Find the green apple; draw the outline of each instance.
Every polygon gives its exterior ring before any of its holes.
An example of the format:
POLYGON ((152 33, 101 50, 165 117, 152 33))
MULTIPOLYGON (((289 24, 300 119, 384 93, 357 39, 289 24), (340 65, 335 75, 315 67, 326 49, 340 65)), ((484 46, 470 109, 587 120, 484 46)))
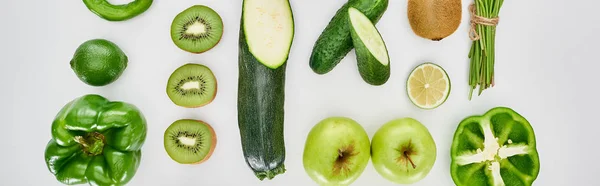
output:
POLYGON ((436 145, 431 135, 426 127, 417 120, 410 118, 403 118, 388 122, 379 129, 373 137, 371 149, 372 153, 372 162, 378 173, 387 179, 395 183, 406 184, 414 183, 424 178, 429 172, 433 166, 436 159, 436 145))
POLYGON ((362 173, 368 163, 370 156, 370 149, 369 138, 363 127, 355 121, 351 119, 343 117, 332 117, 323 120, 313 127, 309 133, 305 145, 303 157, 303 163, 306 173, 316 182, 321 185, 348 185, 355 181, 362 173))

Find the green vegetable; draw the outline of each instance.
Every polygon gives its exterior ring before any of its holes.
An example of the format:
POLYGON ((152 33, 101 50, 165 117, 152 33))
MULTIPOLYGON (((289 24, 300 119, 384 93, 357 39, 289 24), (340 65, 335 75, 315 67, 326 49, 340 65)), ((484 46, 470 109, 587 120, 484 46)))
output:
POLYGON ((100 17, 106 20, 111 21, 120 21, 127 20, 136 16, 146 11, 152 4, 153 0, 135 0, 127 4, 119 5, 114 5, 106 0, 83 0, 84 4, 94 13, 100 17))
MULTIPOLYGON (((479 86, 479 95, 486 89, 494 86, 495 45, 496 25, 498 22, 498 18, 499 11, 503 3, 503 0, 479 0, 474 2, 476 4, 470 6, 470 9, 473 14, 489 19, 477 24, 472 23, 471 27, 476 30, 471 30, 470 36, 473 41, 469 55, 470 61, 470 71, 469 84, 471 88, 469 95, 469 101, 471 98, 474 90, 479 86)), ((470 21, 477 21, 481 20, 472 16, 470 21)))
POLYGON ((244 156, 248 165, 261 181, 265 178, 272 179, 277 175, 285 172, 284 162, 285 158, 285 151, 283 134, 284 116, 285 79, 286 63, 294 33, 294 24, 291 9, 288 0, 282 0, 275 2, 268 0, 244 0, 239 41, 239 74, 238 97, 238 120, 244 156))
POLYGON ((355 48, 355 52, 357 57, 358 68, 363 80, 372 85, 382 85, 389 79, 390 73, 390 69, 388 52, 385 44, 380 34, 374 24, 363 14, 358 10, 350 6, 349 11, 349 18, 351 25, 351 34, 355 48))
POLYGON ((52 125, 52 138, 45 149, 45 161, 50 172, 55 175, 58 181, 68 185, 88 183, 92 185, 124 185, 132 179, 140 163, 141 157, 141 148, 146 138, 146 122, 142 114, 135 106, 121 102, 111 102, 98 95, 85 95, 70 102, 58 113, 52 125))
POLYGON ((76 50, 70 63, 71 68, 80 80, 89 85, 96 86, 105 86, 117 80, 122 75, 128 64, 128 58, 124 52, 114 43, 103 39, 92 39, 94 40, 89 40, 81 44, 76 50))
POLYGON ((353 48, 353 42, 351 36, 351 30, 348 19, 348 8, 353 7, 365 14, 375 25, 386 10, 388 5, 388 0, 350 0, 341 7, 330 21, 327 27, 323 31, 314 45, 310 60, 310 66, 316 74, 325 74, 332 70, 353 48))
POLYGON ((455 133, 451 149, 451 174, 455 184, 458 186, 476 186, 493 185, 497 186, 504 185, 510 186, 517 185, 529 186, 536 179, 540 169, 540 164, 536 146, 535 134, 529 122, 523 117, 510 108, 499 107, 490 110, 482 116, 474 116, 464 119, 459 125, 455 133))

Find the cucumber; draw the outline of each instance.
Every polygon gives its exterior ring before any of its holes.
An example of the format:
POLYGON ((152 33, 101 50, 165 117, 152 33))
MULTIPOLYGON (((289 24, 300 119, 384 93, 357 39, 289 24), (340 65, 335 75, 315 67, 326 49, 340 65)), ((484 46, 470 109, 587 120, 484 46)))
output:
POLYGON ((362 13, 358 10, 350 6, 348 12, 351 28, 351 34, 356 55, 359 72, 364 81, 372 85, 382 85, 388 81, 390 74, 390 62, 388 52, 385 43, 375 25, 362 13))
POLYGON ((349 7, 353 7, 364 13, 374 24, 378 22, 388 7, 388 0, 350 0, 340 8, 323 31, 314 45, 309 64, 313 71, 318 74, 324 74, 329 72, 352 50, 353 46, 350 29, 348 21, 348 15, 347 11, 349 7))
POLYGON ((277 175, 285 172, 285 151, 283 131, 284 119, 285 76, 286 64, 294 34, 294 25, 292 13, 288 0, 243 0, 243 6, 239 42, 238 116, 238 125, 240 132, 243 153, 247 164, 261 181, 266 178, 271 179, 277 175))

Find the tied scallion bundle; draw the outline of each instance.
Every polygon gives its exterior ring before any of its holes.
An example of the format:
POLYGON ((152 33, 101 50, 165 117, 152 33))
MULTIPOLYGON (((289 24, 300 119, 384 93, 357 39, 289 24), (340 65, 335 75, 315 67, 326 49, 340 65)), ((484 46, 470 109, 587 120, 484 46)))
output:
POLYGON ((469 100, 471 100, 473 92, 479 85, 478 96, 486 89, 494 86, 494 82, 495 46, 494 48, 495 42, 496 26, 499 21, 499 11, 503 3, 503 0, 475 0, 474 4, 470 5, 469 9, 471 16, 471 29, 469 33, 469 36, 473 42, 469 55, 470 61, 470 69, 469 84, 471 88, 469 95, 469 100))

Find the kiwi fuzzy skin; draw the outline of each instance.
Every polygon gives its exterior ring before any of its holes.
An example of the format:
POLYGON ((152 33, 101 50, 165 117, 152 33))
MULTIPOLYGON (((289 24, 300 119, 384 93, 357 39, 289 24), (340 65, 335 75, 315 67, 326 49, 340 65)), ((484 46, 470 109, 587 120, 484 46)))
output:
POLYGON ((414 33, 419 36, 425 38, 435 41, 439 41, 449 36, 455 32, 461 23, 462 13, 462 7, 461 0, 408 0, 407 12, 410 25, 414 33))

